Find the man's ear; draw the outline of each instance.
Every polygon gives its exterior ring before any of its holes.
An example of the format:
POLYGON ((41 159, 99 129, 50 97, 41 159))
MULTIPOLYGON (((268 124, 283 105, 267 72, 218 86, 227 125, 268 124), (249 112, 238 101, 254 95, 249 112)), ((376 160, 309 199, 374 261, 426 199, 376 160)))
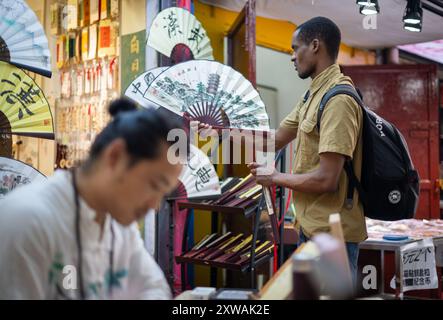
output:
POLYGON ((104 154, 104 159, 105 157, 107 163, 112 169, 116 169, 118 165, 119 166, 122 165, 125 160, 126 156, 126 144, 124 140, 120 138, 118 138, 111 142, 106 148, 104 154))
POLYGON ((314 39, 314 41, 313 39, 311 43, 312 49, 312 50, 314 53, 318 53, 320 48, 320 41, 318 39, 314 39))

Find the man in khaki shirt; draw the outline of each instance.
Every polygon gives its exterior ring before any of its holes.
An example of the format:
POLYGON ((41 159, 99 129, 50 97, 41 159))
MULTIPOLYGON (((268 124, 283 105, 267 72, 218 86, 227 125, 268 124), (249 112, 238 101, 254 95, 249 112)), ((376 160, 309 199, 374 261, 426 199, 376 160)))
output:
POLYGON ((296 210, 297 221, 300 227, 300 242, 304 242, 317 233, 329 231, 329 214, 340 212, 346 245, 354 280, 357 272, 358 243, 367 239, 366 228, 362 205, 359 201, 357 192, 355 189, 352 208, 348 209, 345 207, 348 179, 343 168, 346 159, 352 159, 356 175, 360 179, 362 159, 362 141, 361 137, 362 121, 362 111, 354 99, 346 95, 337 95, 328 101, 321 118, 319 131, 317 127, 317 113, 321 99, 331 88, 338 84, 353 84, 351 79, 342 74, 336 62, 341 39, 340 30, 331 20, 319 16, 300 25, 294 33, 292 41, 293 54, 291 59, 300 78, 312 78, 312 83, 308 91, 294 109, 281 123, 276 132, 276 150, 281 149, 295 139, 296 143, 295 160, 293 172, 287 174, 276 171, 269 175, 260 175, 260 165, 253 163, 249 166, 258 183, 268 186, 277 185, 289 188, 294 191, 293 197, 296 210))

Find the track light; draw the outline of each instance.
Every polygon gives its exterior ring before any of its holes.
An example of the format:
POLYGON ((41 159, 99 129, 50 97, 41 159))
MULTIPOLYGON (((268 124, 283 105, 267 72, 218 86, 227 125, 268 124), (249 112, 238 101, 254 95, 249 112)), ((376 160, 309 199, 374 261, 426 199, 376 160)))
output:
POLYGON ((422 23, 415 24, 407 23, 405 21, 404 25, 404 29, 413 32, 421 32, 422 28, 422 23))
POLYGON ((379 8, 378 4, 375 6, 360 6, 359 10, 360 14, 367 15, 371 15, 378 14, 380 12, 380 8, 379 8))
POLYGON ((410 24, 418 24, 422 22, 423 9, 422 9, 420 0, 408 0, 406 8, 404 14, 403 18, 403 22, 410 24))
POLYGON ((368 7, 378 6, 378 0, 357 0, 356 3, 361 6, 370 6, 368 7))

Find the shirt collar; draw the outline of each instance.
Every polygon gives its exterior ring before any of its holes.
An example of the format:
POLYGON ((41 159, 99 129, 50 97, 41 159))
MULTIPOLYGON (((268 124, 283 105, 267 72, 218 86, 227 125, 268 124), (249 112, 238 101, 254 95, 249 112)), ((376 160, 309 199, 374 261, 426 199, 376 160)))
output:
POLYGON ((320 89, 324 84, 330 80, 335 78, 340 75, 341 72, 338 64, 335 63, 330 66, 324 70, 314 78, 310 86, 309 90, 311 95, 320 89))

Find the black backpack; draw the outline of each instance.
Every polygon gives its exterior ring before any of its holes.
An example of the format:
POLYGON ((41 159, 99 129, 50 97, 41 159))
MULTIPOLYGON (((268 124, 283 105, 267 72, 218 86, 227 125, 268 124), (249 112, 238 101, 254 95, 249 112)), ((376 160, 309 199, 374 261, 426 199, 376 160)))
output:
POLYGON ((363 206, 365 216, 374 219, 390 221, 413 218, 417 208, 419 197, 419 176, 413 165, 407 145, 402 135, 394 125, 379 116, 365 106, 360 92, 350 85, 336 85, 325 94, 320 103, 317 119, 317 129, 320 130, 320 122, 322 114, 327 103, 331 98, 339 94, 345 94, 354 98, 361 108, 363 113, 363 126, 362 130, 363 150, 361 181, 358 180, 354 172, 352 160, 346 160, 344 168, 348 177, 349 183, 347 191, 346 208, 352 208, 354 188, 356 188, 363 206))

